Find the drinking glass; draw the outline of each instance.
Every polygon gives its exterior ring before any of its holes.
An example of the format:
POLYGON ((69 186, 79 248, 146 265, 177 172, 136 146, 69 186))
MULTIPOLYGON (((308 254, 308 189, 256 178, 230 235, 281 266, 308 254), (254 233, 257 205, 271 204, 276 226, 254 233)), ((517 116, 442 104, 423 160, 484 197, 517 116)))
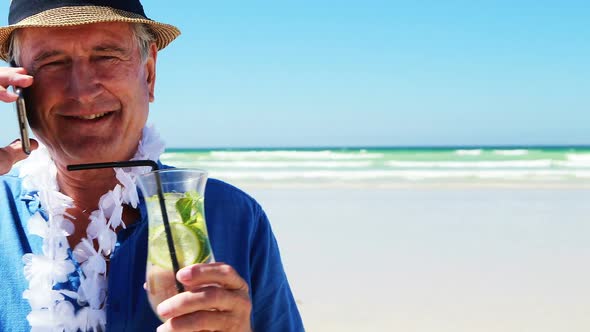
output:
POLYGON ((205 220, 204 201, 204 192, 207 179, 207 171, 192 169, 164 169, 150 172, 138 177, 139 186, 145 199, 147 207, 149 228, 148 243, 148 256, 146 270, 147 294, 152 308, 156 313, 156 308, 161 302, 182 291, 182 286, 176 279, 176 273, 179 269, 193 264, 214 262, 214 258, 209 239, 205 220))

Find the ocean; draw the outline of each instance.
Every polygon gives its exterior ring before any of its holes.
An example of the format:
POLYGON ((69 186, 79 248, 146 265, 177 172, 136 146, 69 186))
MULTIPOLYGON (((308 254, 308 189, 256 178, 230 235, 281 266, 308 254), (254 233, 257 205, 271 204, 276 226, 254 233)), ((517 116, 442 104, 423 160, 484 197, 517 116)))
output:
POLYGON ((253 184, 322 185, 345 185, 392 186, 423 183, 485 184, 511 183, 539 185, 562 184, 580 186, 590 185, 590 147, 494 147, 476 148, 470 147, 426 148, 348 148, 254 149, 168 149, 162 157, 163 162, 177 167, 206 169, 210 176, 231 182, 253 184))
POLYGON ((169 149, 162 157, 163 162, 174 166, 207 169, 211 176, 238 185, 259 202, 269 218, 281 251, 284 266, 307 331, 315 332, 390 331, 419 332, 519 332, 590 331, 588 312, 590 305, 590 266, 582 263, 590 261, 590 222, 590 147, 520 147, 437 148, 199 149, 169 149))

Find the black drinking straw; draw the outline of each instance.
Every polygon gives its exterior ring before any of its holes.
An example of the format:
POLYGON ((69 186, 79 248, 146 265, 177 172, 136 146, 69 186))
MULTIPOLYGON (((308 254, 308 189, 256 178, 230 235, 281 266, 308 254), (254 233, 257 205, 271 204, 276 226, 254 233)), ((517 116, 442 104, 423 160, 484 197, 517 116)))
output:
MULTIPOLYGON (((175 277, 176 287, 179 293, 185 292, 182 284, 176 279, 176 275, 179 269, 179 265, 173 241, 172 233, 170 227, 165 204, 163 192, 160 175, 157 171, 154 173, 156 180, 158 197, 162 214, 167 241, 175 277)), ((152 160, 137 160, 133 161, 124 161, 114 162, 96 163, 84 164, 68 165, 66 170, 73 171, 109 168, 141 167, 151 167, 153 172, 159 170, 158 164, 152 160)))

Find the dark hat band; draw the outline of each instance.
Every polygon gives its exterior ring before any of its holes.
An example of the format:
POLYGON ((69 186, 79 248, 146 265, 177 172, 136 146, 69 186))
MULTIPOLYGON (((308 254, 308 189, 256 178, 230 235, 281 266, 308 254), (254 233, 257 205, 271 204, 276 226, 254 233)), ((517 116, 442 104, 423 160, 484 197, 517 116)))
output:
POLYGON ((109 7, 140 15, 147 18, 142 5, 138 0, 12 0, 10 8, 8 21, 10 25, 16 24, 26 18, 40 13, 49 10, 62 7, 77 6, 94 6, 109 7))

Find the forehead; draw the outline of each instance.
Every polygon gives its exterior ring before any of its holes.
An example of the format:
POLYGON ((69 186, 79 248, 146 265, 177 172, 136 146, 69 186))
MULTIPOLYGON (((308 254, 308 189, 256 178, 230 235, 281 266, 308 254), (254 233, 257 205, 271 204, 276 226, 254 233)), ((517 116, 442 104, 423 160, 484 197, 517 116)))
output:
POLYGON ((133 31, 130 23, 108 22, 106 23, 98 23, 68 27, 23 28, 18 33, 19 45, 24 54, 31 55, 36 52, 45 51, 49 49, 56 49, 65 51, 69 48, 86 49, 92 49, 94 46, 102 44, 115 44, 122 45, 131 43, 133 39, 133 31))

